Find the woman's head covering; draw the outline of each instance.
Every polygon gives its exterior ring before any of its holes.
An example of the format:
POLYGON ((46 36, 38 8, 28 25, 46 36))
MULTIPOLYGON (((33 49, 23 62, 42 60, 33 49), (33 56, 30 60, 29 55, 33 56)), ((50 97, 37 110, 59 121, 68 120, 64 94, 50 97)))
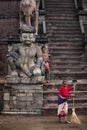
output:
POLYGON ((63 84, 68 82, 67 81, 67 80, 63 80, 63 84))

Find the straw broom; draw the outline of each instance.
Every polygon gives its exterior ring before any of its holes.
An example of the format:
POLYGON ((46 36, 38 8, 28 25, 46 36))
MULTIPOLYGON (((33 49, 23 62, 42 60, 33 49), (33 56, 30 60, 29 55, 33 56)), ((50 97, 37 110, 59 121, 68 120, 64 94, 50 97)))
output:
MULTIPOLYGON (((75 105, 74 96, 73 99, 73 106, 72 110, 71 121, 72 123, 81 124, 81 122, 76 113, 75 112, 75 105)), ((73 93, 75 93, 75 85, 74 88, 73 93)))

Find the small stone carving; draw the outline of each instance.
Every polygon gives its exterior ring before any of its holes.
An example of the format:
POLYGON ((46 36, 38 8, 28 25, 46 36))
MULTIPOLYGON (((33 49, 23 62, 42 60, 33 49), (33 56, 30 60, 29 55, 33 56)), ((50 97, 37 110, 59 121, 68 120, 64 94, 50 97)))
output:
POLYGON ((21 18, 21 22, 24 23, 28 26, 35 26, 35 21, 36 17, 35 19, 36 15, 36 0, 21 0, 20 4, 21 18))
POLYGON ((35 42, 35 37, 33 33, 23 33, 22 36, 22 42, 24 43, 17 45, 17 44, 12 47, 12 49, 7 56, 7 59, 12 71, 11 75, 12 74, 13 75, 17 74, 20 77, 21 72, 25 73, 28 77, 37 76, 41 76, 42 72, 41 74, 41 68, 40 70, 42 59, 43 61, 42 56, 41 48, 33 42, 35 42))

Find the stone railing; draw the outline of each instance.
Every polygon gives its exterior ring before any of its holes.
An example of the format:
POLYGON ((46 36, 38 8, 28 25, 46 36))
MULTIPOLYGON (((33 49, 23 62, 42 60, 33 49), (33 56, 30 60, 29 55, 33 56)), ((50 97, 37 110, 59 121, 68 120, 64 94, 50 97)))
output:
POLYGON ((82 0, 74 0, 75 6, 77 10, 82 10, 83 9, 82 4, 82 0))
POLYGON ((40 0, 39 3, 39 16, 38 29, 38 34, 36 40, 37 42, 44 43, 48 42, 48 39, 46 33, 46 27, 45 14, 46 16, 45 7, 45 1, 44 0, 40 0))
POLYGON ((84 1, 80 0, 74 0, 75 5, 77 13, 78 19, 79 17, 79 22, 82 35, 83 39, 84 53, 85 57, 85 61, 87 61, 87 1, 85 0, 84 1))

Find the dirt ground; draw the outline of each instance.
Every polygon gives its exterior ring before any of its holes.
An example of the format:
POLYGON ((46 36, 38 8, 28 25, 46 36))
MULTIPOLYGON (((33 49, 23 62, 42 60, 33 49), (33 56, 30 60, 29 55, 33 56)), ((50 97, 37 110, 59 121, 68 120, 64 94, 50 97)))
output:
POLYGON ((34 116, 30 117, 29 115, 25 116, 21 115, 23 116, 17 115, 16 116, 10 115, 12 116, 4 115, 0 115, 0 130, 87 130, 87 116, 82 116, 80 115, 79 117, 81 121, 81 125, 76 124, 72 124, 62 123, 58 122, 58 120, 56 116, 34 116))

